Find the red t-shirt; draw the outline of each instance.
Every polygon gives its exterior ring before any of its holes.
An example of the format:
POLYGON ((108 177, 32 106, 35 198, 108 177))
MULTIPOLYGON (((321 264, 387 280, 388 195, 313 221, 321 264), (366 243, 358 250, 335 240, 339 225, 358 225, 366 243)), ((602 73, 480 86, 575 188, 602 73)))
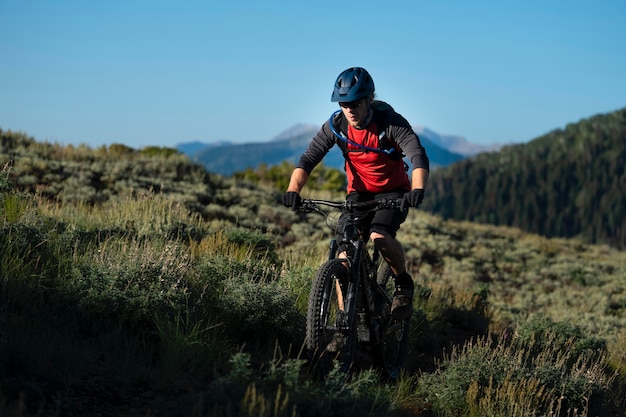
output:
MULTIPOLYGON (((405 169, 403 159, 393 160, 383 153, 364 150, 352 144, 348 144, 348 159, 346 163, 346 171, 348 183, 347 192, 371 192, 376 193, 403 189, 410 192, 411 185, 405 169)), ((378 134, 376 124, 372 122, 365 129, 358 129, 348 126, 348 137, 355 143, 372 148, 378 148, 378 134)))

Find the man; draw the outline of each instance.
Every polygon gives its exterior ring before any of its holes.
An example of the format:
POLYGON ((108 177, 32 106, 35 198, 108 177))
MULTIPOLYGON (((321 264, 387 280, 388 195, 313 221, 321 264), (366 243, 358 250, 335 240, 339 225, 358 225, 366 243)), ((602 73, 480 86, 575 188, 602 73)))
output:
POLYGON ((347 199, 351 201, 366 201, 379 198, 403 198, 401 208, 379 210, 365 220, 365 227, 374 244, 394 273, 396 288, 392 305, 392 315, 398 319, 405 319, 411 316, 414 286, 412 278, 406 271, 406 260, 402 244, 396 240, 396 234, 401 224, 405 221, 409 207, 418 207, 422 201, 429 171, 429 161, 417 135, 405 119, 386 103, 374 100, 374 81, 364 68, 354 67, 341 72, 335 83, 331 101, 338 102, 340 107, 322 127, 302 155, 290 178, 289 186, 281 199, 284 205, 295 210, 301 205, 300 193, 313 169, 337 142, 346 157, 347 199), (402 154, 410 160, 413 168, 408 178, 402 154))

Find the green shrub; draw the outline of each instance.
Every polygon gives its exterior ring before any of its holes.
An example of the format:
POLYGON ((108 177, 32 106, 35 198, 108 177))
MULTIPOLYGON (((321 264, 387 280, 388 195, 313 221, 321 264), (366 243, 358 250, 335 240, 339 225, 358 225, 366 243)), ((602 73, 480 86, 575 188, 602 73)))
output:
POLYGON ((139 153, 140 155, 144 155, 148 157, 162 157, 166 158, 174 155, 178 155, 180 153, 177 149, 168 147, 150 146, 140 148, 139 153))
POLYGON ((197 272, 206 283, 201 302, 206 311, 214 313, 222 318, 226 334, 237 343, 258 348, 273 343, 277 338, 285 343, 301 343, 303 339, 304 318, 293 305, 294 296, 289 286, 281 281, 277 268, 271 264, 254 258, 239 261, 217 256, 202 261, 197 272))
POLYGON ((244 229, 237 228, 229 231, 227 235, 228 240, 239 246, 250 248, 249 256, 256 258, 263 257, 268 260, 276 261, 277 260, 275 251, 276 247, 276 242, 272 237, 264 233, 257 231, 251 231, 244 229))
POLYGON ((491 336, 466 343, 462 349, 454 349, 435 373, 423 376, 419 382, 419 392, 436 416, 463 416, 502 415, 523 417, 537 415, 559 415, 559 411, 568 412, 575 410, 601 410, 605 405, 605 393, 611 389, 615 376, 607 372, 606 354, 600 346, 585 340, 569 327, 558 324, 535 327, 532 323, 529 327, 521 326, 520 335, 512 338, 505 333, 497 340, 491 336))
MULTIPOLYGON (((534 357, 548 350, 571 350, 570 361, 576 361, 582 356, 589 354, 594 354, 601 355, 606 353, 606 341, 598 338, 591 334, 586 334, 578 327, 568 322, 555 322, 546 317, 540 315, 533 317, 527 321, 520 324, 516 329, 516 337, 515 342, 528 349, 530 349, 529 356, 534 357)), ((574 365, 570 362, 563 365, 569 367, 574 365)))
POLYGON ((174 383, 181 372, 203 378, 212 375, 216 367, 224 360, 227 353, 231 351, 228 341, 224 336, 224 330, 221 322, 212 316, 206 317, 194 313, 182 307, 173 312, 157 311, 153 319, 157 340, 154 348, 160 369, 161 384, 174 383))
POLYGON ((8 191, 11 187, 11 181, 10 177, 11 167, 9 163, 6 163, 0 167, 0 193, 3 193, 8 191))
POLYGON ((22 217, 18 223, 6 223, 0 227, 0 301, 4 304, 17 309, 30 309, 34 307, 45 298, 54 296, 60 285, 59 276, 63 276, 68 273, 71 267, 69 254, 64 253, 64 249, 58 245, 58 233, 55 222, 28 214, 22 217))
POLYGON ((189 252, 176 241, 145 240, 118 238, 111 238, 94 246, 93 252, 87 253, 76 267, 78 272, 68 284, 68 289, 73 297, 77 298, 78 306, 92 321, 97 322, 104 320, 127 323, 131 326, 142 325, 150 321, 155 313, 170 314, 185 307, 188 302, 187 276, 189 269, 189 252))

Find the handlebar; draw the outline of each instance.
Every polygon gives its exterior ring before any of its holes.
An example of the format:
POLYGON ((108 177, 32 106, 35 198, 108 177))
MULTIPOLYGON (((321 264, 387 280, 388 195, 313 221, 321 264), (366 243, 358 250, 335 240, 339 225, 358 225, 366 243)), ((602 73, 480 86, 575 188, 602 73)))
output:
POLYGON ((319 200, 311 199, 303 199, 299 210, 307 212, 318 211, 320 205, 343 210, 341 211, 353 212, 359 209, 389 209, 400 208, 402 202, 402 198, 384 198, 364 202, 342 201, 319 200))

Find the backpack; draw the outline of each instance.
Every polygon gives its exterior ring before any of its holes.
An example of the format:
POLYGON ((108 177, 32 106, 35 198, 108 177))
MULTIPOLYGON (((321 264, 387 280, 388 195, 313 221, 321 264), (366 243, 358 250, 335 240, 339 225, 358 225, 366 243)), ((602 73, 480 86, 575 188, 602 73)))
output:
POLYGON ((331 129, 335 136, 336 143, 341 150, 345 159, 349 160, 348 156, 349 152, 357 152, 368 151, 386 154, 391 160, 399 160, 403 158, 403 154, 389 133, 389 128, 391 115, 394 110, 389 104, 381 101, 373 101, 372 106, 374 113, 373 118, 380 132, 378 139, 378 148, 370 147, 353 142, 348 137, 348 123, 341 110, 334 111, 329 120, 331 129), (348 150, 348 144, 355 146, 359 150, 348 150), (339 123, 338 130, 335 123, 339 123))

